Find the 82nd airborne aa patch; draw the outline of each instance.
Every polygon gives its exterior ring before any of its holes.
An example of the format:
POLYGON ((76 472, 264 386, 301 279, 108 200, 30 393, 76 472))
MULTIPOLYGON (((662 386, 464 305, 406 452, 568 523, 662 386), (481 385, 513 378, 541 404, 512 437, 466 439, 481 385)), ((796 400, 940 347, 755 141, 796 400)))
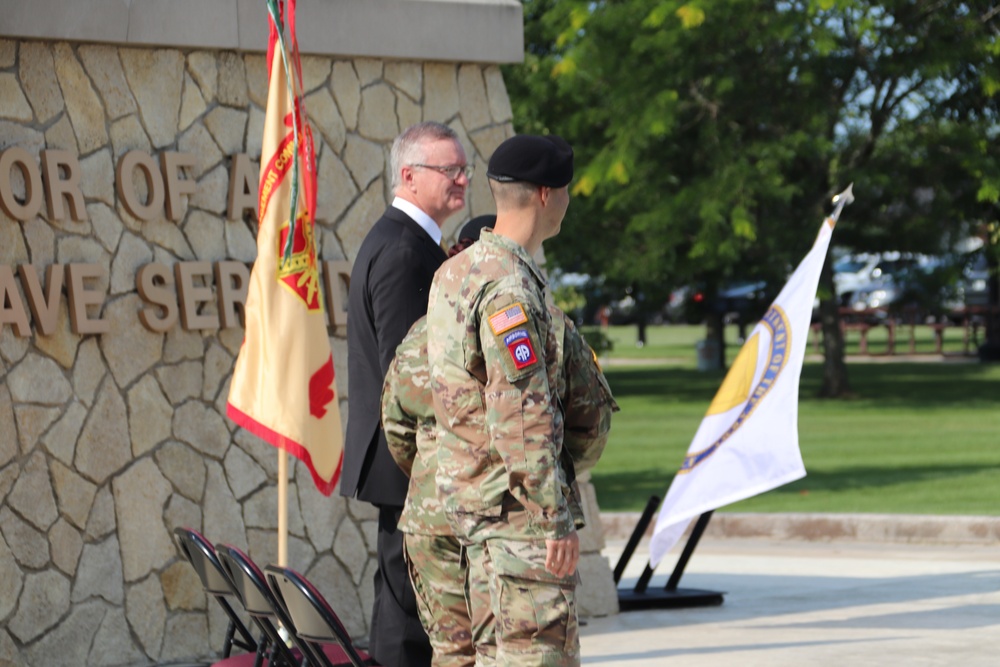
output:
POLYGON ((523 329, 518 329, 508 334, 504 337, 504 341, 516 369, 521 370, 535 364, 538 360, 532 345, 528 332, 523 329))

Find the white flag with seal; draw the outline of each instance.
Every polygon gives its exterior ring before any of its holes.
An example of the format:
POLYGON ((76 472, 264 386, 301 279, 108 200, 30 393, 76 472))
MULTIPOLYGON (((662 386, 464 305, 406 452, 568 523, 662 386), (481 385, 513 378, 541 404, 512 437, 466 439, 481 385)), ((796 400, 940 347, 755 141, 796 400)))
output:
POLYGON ((842 199, 835 214, 825 219, 813 246, 744 344, 710 405, 661 507, 650 545, 650 564, 655 567, 680 538, 691 521, 705 512, 751 497, 803 477, 806 473, 799 449, 797 424, 799 383, 818 282, 836 220, 842 206, 853 199, 849 189, 837 197, 842 199))

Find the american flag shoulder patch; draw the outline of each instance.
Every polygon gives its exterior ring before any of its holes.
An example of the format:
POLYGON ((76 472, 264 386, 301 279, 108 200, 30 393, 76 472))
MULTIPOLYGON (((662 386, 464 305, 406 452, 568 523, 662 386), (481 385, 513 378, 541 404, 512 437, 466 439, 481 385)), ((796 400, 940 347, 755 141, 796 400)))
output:
POLYGON ((528 321, 525 311, 521 303, 516 303, 490 316, 488 320, 494 334, 498 335, 528 321))

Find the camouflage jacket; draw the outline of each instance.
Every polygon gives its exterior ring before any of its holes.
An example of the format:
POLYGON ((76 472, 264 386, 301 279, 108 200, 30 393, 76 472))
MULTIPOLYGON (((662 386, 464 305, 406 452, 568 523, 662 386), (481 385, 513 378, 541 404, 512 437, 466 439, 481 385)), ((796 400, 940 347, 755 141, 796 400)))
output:
POLYGON ((564 435, 564 419, 559 403, 559 341, 543 296, 545 280, 536 264, 521 246, 486 229, 478 243, 444 263, 435 275, 430 294, 427 319, 428 355, 432 378, 434 411, 439 427, 437 486, 449 520, 458 538, 472 541, 501 536, 517 539, 562 538, 575 529, 568 499, 572 496, 564 467, 560 464, 564 435))
MULTIPOLYGON (((436 482, 437 440, 427 355, 426 318, 421 318, 413 326, 399 347, 387 374, 382 395, 382 423, 391 455, 410 480, 405 504, 398 526, 404 533, 425 535, 453 534, 446 518, 436 482)), ((610 426, 610 415, 617 407, 591 350, 570 321, 557 307, 549 306, 555 339, 558 343, 558 394, 564 414, 565 432, 565 452, 571 459, 563 465, 574 467, 577 474, 594 466, 603 451, 610 426)), ((582 502, 577 488, 563 489, 571 515, 577 528, 585 526, 582 502)), ((568 470, 567 481, 576 475, 568 470)))

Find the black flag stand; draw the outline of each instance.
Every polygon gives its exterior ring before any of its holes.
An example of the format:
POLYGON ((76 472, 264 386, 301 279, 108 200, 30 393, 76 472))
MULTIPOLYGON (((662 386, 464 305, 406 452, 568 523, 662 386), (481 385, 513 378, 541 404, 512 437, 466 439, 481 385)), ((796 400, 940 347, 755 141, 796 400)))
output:
MULTIPOLYGON (((723 593, 698 589, 677 588, 687 564, 711 518, 713 511, 709 511, 699 517, 667 583, 663 589, 647 589, 654 571, 648 563, 632 589, 618 588, 619 606, 622 611, 720 605, 723 601, 723 593)), ((614 570, 614 582, 618 584, 630 559, 647 529, 660 502, 658 496, 651 496, 614 570)))

